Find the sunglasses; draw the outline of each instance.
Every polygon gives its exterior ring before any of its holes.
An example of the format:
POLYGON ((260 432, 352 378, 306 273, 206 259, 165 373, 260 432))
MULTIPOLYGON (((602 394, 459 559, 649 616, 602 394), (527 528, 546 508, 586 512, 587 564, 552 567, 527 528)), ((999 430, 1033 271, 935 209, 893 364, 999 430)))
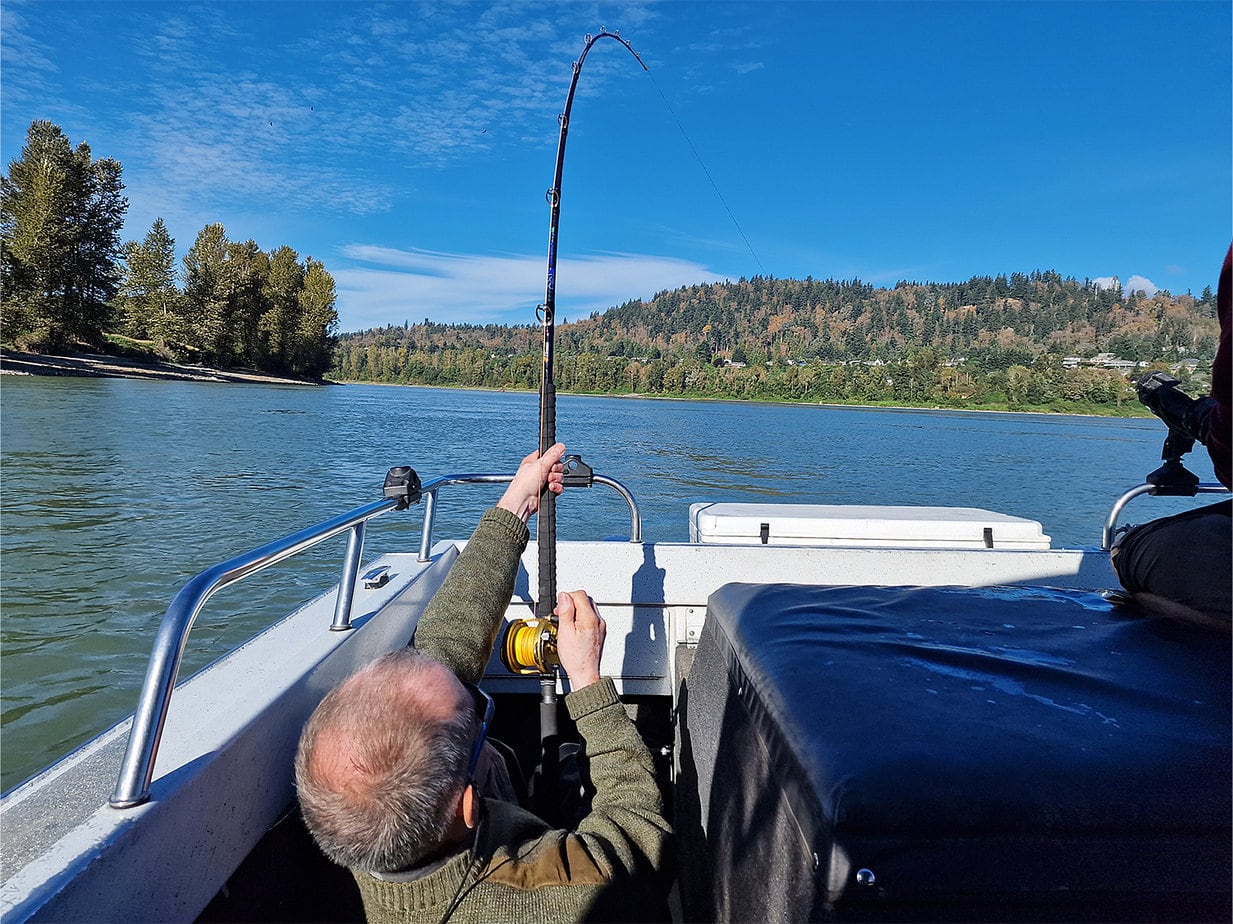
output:
POLYGON ((491 697, 476 685, 466 682, 462 683, 473 699, 475 716, 479 719, 479 728, 471 754, 464 779, 468 781, 472 780, 481 754, 494 713, 495 705, 491 697))

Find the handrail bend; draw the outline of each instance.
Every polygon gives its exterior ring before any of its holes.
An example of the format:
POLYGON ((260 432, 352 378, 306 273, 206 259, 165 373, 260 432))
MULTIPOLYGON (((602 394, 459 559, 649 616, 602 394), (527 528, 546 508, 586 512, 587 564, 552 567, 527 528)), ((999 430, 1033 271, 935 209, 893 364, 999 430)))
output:
POLYGON ((131 808, 148 801, 155 760, 174 686, 191 626, 207 600, 217 591, 351 529, 332 630, 349 629, 350 607, 362 551, 364 528, 367 521, 399 506, 396 498, 385 498, 309 527, 211 567, 195 576, 176 594, 163 617, 153 647, 115 791, 108 803, 115 808, 131 808))
MULTIPOLYGON (((1116 501, 1107 518, 1102 533, 1102 550, 1108 551, 1112 548, 1117 522, 1123 509, 1131 500, 1144 494, 1153 494, 1158 490, 1158 486, 1150 483, 1145 483, 1127 491, 1116 501)), ((1214 483, 1202 483, 1195 486, 1195 493, 1213 494, 1218 493, 1228 493, 1229 489, 1220 484, 1214 483)))
MULTIPOLYGON (((507 483, 513 480, 513 474, 475 474, 446 475, 423 484, 421 490, 424 501, 424 524, 418 561, 429 562, 433 530, 435 523, 437 492, 444 486, 455 484, 479 483, 484 484, 507 483)), ((640 512, 636 501, 629 490, 617 480, 594 474, 591 481, 614 489, 625 500, 630 511, 630 543, 642 542, 642 526, 640 512)))

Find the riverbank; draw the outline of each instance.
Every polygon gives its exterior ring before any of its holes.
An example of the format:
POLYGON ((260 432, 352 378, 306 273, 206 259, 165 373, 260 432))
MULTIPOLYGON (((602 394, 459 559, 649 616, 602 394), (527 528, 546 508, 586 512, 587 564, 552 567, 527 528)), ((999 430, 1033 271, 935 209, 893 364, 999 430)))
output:
POLYGON ((239 370, 226 370, 196 365, 183 365, 167 362, 150 362, 97 354, 76 354, 58 356, 19 352, 0 348, 0 374, 81 377, 110 377, 154 380, 260 384, 321 385, 325 382, 239 370))
MULTIPOLYGON (((730 404, 757 404, 823 407, 862 410, 893 410, 1004 414, 1021 414, 1123 419, 1152 417, 1151 413, 1136 402, 1129 401, 1113 406, 1075 405, 1060 407, 1056 405, 1024 406, 1011 406, 1003 404, 972 404, 961 406, 927 403, 915 404, 820 401, 784 399, 771 396, 736 398, 695 395, 670 395, 664 394, 573 392, 561 390, 558 395, 623 399, 638 399, 651 401, 730 404)), ((477 385, 427 385, 423 384, 341 380, 327 380, 330 384, 367 385, 412 388, 523 393, 535 394, 535 389, 510 388, 495 388, 477 385)))

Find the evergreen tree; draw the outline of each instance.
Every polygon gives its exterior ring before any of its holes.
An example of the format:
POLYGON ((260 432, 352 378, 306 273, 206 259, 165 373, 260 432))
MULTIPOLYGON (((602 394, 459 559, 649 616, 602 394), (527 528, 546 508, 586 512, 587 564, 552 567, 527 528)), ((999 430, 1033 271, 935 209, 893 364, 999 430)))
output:
POLYGON ((300 314, 298 332, 293 353, 292 371, 318 378, 330 369, 333 357, 334 337, 339 320, 335 306, 335 282, 322 263, 309 257, 305 262, 303 286, 298 295, 300 314))
POLYGON ((270 270, 270 259, 252 239, 242 243, 232 242, 226 248, 225 292, 229 322, 225 342, 224 363, 245 365, 257 368, 268 368, 268 354, 261 335, 261 321, 268 309, 265 293, 270 270))
POLYGON ((218 223, 209 224, 199 232, 193 245, 183 259, 184 295, 188 319, 185 334, 188 344, 199 350, 206 361, 222 362, 227 351, 227 331, 230 320, 227 293, 227 254, 228 242, 224 227, 218 223))
POLYGON ((127 207, 119 162, 109 158, 94 160, 85 142, 74 149, 61 129, 49 121, 41 120, 30 123, 21 158, 10 162, 8 175, 0 179, 0 273, 3 285, 0 307, 4 339, 26 346, 51 348, 76 343, 99 344, 118 282, 119 233, 127 207))
POLYGON ((183 323, 180 302, 181 294, 176 284, 175 243, 162 219, 157 217, 143 242, 130 241, 125 246, 118 295, 115 302, 117 322, 127 335, 140 339, 154 339, 164 344, 181 338, 183 323))
POLYGON ((300 295, 304 288, 305 268, 299 264, 297 251, 284 245, 269 255, 269 270, 265 280, 263 292, 266 309, 260 321, 260 332, 272 369, 290 372, 300 334, 301 308, 300 295))

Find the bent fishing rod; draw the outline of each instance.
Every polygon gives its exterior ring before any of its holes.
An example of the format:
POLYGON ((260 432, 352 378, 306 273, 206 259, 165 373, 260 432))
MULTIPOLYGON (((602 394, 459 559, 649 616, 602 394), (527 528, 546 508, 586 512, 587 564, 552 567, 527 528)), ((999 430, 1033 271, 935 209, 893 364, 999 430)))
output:
MULTIPOLYGON (((556 601, 556 496, 545 487, 539 501, 537 540, 539 559, 539 591, 534 620, 509 625, 501 653, 508 669, 518 673, 539 673, 541 689, 541 737, 545 740, 556 735, 556 621, 554 613, 556 601)), ((592 47, 603 38, 613 39, 623 45, 645 70, 649 70, 638 54, 620 34, 603 29, 598 35, 586 34, 583 51, 573 64, 571 80, 563 112, 558 116, 559 136, 552 187, 545 193, 550 209, 550 217, 545 298, 541 306, 543 330, 543 366, 540 392, 539 449, 541 455, 556 443, 556 392, 554 378, 554 355, 556 268, 564 156, 573 102, 583 63, 592 47)), ((581 465, 567 460, 566 476, 568 480, 571 464, 581 465)))

